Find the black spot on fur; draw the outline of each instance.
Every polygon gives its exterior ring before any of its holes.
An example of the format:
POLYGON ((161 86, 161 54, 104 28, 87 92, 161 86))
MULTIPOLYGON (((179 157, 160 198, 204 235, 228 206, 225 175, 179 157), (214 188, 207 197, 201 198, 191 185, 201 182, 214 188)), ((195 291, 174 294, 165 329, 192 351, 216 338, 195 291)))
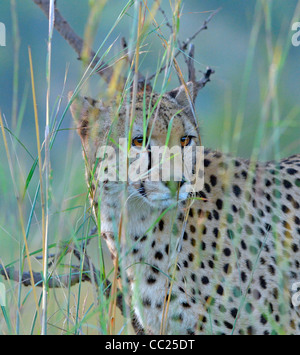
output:
POLYGON ((163 259, 163 254, 159 251, 158 250, 155 254, 155 259, 156 259, 160 260, 163 259))
POLYGON ((233 191, 236 197, 240 197, 241 193, 241 190, 239 186, 238 185, 234 185, 233 187, 233 191))
POLYGON ((162 231, 163 231, 164 227, 164 222, 165 221, 161 220, 159 222, 159 230, 162 231))

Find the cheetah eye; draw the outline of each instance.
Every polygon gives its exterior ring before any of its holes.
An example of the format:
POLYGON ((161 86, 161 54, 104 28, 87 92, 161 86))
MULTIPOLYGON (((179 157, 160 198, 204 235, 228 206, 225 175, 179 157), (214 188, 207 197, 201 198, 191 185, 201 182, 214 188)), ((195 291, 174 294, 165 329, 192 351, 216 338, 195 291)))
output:
POLYGON ((191 143, 192 139, 190 138, 193 138, 189 136, 185 136, 181 138, 180 143, 181 141, 181 146, 183 147, 187 146, 191 143))
POLYGON ((143 143, 143 137, 137 137, 132 140, 132 144, 133 146, 142 147, 143 143))

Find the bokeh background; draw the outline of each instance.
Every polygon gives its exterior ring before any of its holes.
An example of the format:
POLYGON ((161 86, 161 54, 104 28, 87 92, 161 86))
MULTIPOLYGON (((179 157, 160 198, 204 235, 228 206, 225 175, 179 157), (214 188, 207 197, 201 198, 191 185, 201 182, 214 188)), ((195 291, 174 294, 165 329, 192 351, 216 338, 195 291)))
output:
MULTIPOLYGON (((249 159, 255 146, 262 160, 278 158, 300 152, 300 47, 293 47, 291 43, 292 34, 291 23, 300 20, 299 1, 188 0, 184 1, 180 25, 179 37, 183 42, 196 31, 213 10, 223 8, 193 42, 196 48, 195 65, 199 75, 209 65, 215 70, 212 80, 199 94, 196 104, 197 114, 200 120, 203 143, 205 147, 224 150, 249 159)), ((28 46, 32 51, 41 137, 44 133, 46 109, 46 66, 48 27, 47 19, 38 7, 30 0, 16 0, 15 13, 10 0, 0 0, 0 22, 5 23, 7 34, 7 46, 0 48, 0 109, 7 128, 18 138, 19 142, 6 131, 14 167, 14 176, 21 194, 37 153, 28 56, 28 46), (13 32, 13 16, 17 17, 20 44, 19 53, 16 59, 16 38, 13 32), (13 106, 13 96, 14 86, 16 91, 15 112, 13 106)), ((84 164, 81 156, 79 139, 74 132, 71 117, 67 112, 51 152, 51 202, 50 241, 54 243, 74 237, 81 225, 88 208, 84 178, 84 164)), ((17 265, 23 250, 23 244, 17 207, 7 160, 1 135, 0 142, 0 262, 6 265, 10 263, 17 265)), ((55 31, 52 44, 51 92, 50 105, 52 116, 59 120, 67 104, 67 92, 75 89, 83 72, 82 64, 67 43, 55 31), (57 110, 57 103, 59 98, 63 99, 57 110)), ((58 0, 57 4, 62 14, 79 35, 83 36, 90 9, 90 2, 86 0, 58 0)), ((126 2, 122 0, 109 0, 104 8, 94 44, 94 50, 98 48, 113 25, 126 2)), ((154 31, 146 40, 147 54, 143 54, 142 73, 148 75, 155 73, 159 56, 163 53, 162 43, 154 31)), ((114 42, 109 58, 120 52, 120 37, 130 37, 133 20, 130 10, 115 29, 103 47, 101 54, 114 42)), ((40 204, 39 198, 30 225, 29 239, 30 252, 41 249, 40 204)), ((37 170, 31 178, 26 197, 23 203, 25 220, 27 224, 39 177, 37 170)), ((27 333, 31 328, 33 313, 27 318, 28 309, 34 308, 29 289, 20 291, 25 304, 22 315, 31 324, 20 325, 20 333, 27 333)), ((7 282, 9 311, 13 324, 16 311, 17 284, 7 282)), ((95 74, 86 88, 92 97, 99 97, 106 87, 101 78, 95 74)), ((79 299, 75 287, 72 292, 75 310, 78 301, 81 311, 88 309, 84 297, 79 299)), ((50 296, 56 323, 63 327, 63 316, 58 312, 54 296, 50 296)), ((166 38, 170 35, 163 16, 158 12, 156 18, 166 38)), ((162 0, 161 5, 172 23, 169 0, 162 0)), ((0 311, 0 333, 8 330, 0 311)), ((170 89, 179 85, 175 71, 170 84, 170 89)), ((59 328, 49 326, 50 332, 57 333, 59 328)), ((182 57, 180 63, 185 75, 186 71, 182 57)), ((42 265, 37 261, 33 260, 36 269, 42 265)), ((63 304, 64 294, 60 295, 63 304)))

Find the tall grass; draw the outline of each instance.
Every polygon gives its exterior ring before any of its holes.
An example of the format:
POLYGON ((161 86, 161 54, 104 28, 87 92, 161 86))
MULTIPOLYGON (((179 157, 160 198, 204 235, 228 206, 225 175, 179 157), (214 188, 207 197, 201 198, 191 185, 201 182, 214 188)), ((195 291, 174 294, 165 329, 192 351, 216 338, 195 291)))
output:
MULTIPOLYGON (((46 95, 43 102, 37 102, 37 90, 35 76, 39 65, 29 49, 27 68, 30 75, 31 95, 28 84, 22 93, 22 99, 19 106, 18 94, 20 90, 18 57, 20 38, 16 2, 11 0, 14 29, 14 68, 11 125, 6 120, 6 116, 0 113, 1 137, 9 172, 0 175, 0 184, 14 191, 3 196, 1 210, 8 206, 9 214, 0 219, 0 237, 5 249, 11 248, 18 252, 11 252, 4 258, 0 253, 0 263, 7 268, 13 266, 17 267, 19 275, 28 269, 33 284, 33 271, 41 271, 44 281, 42 290, 38 284, 27 288, 12 281, 4 281, 8 294, 7 307, 1 307, 0 334, 132 334, 130 322, 130 311, 125 308, 125 318, 121 316, 116 306, 118 266, 121 273, 121 283, 126 294, 126 254, 120 254, 113 266, 101 239, 88 234, 94 225, 101 231, 101 221, 93 216, 89 201, 89 192, 84 182, 83 164, 73 126, 63 129, 70 104, 63 101, 68 80, 68 68, 61 84, 61 93, 57 93, 52 81, 52 50, 55 45, 53 38, 53 16, 49 18, 48 45, 42 56, 47 68, 45 81, 46 95), (59 289, 48 289, 49 278, 59 275, 83 274, 83 258, 78 269, 73 268, 77 261, 70 251, 73 244, 81 252, 88 244, 94 246, 89 249, 94 263, 100 271, 100 279, 89 284, 84 283, 81 278, 78 285, 59 289), (20 135, 25 119, 34 121, 35 131, 29 133, 36 144, 36 151, 32 153, 20 135), (65 165, 61 167, 62 184, 56 184, 55 177, 56 171, 51 167, 65 154, 65 165), (63 152, 57 145, 57 136, 62 133, 67 137, 63 152), (104 281, 108 277, 112 282, 112 289, 109 299, 104 296, 107 286, 104 281), (26 108, 32 100, 34 111, 33 117, 26 117, 26 108), (46 118, 42 121, 39 111, 44 104, 46 108, 46 118), (63 250, 59 259, 52 257, 59 250, 63 250)), ((113 77, 106 90, 100 94, 107 99, 116 96, 120 106, 129 104, 130 88, 133 84, 133 99, 138 88, 138 77, 147 55, 157 58, 153 66, 156 73, 152 82, 153 90, 162 96, 169 89, 174 76, 179 78, 178 83, 185 85, 185 71, 182 65, 183 60, 175 59, 185 1, 175 0, 168 3, 168 16, 160 14, 159 1, 127 1, 119 15, 115 13, 111 26, 96 52, 100 62, 105 61, 115 69, 113 77), (132 25, 127 49, 118 49, 118 41, 112 36, 125 17, 130 17, 132 25), (160 43, 160 55, 153 56, 151 45, 153 38, 160 43), (120 85, 125 85, 122 94, 116 92, 120 85), (126 73, 125 82, 121 82, 122 74, 126 73)), ((260 83, 261 101, 258 105, 261 111, 250 157, 254 164, 260 156, 271 150, 277 160, 281 154, 280 136, 293 125, 299 129, 299 107, 293 108, 287 115, 286 122, 280 120, 281 113, 278 84, 290 50, 289 28, 282 26, 279 37, 274 39, 272 33, 272 2, 257 0, 255 9, 244 71, 240 85, 240 95, 238 103, 233 103, 232 90, 224 90, 224 116, 219 118, 224 132, 221 145, 225 151, 236 152, 243 141, 244 125, 247 115, 247 100, 250 94, 249 88, 259 39, 264 38, 266 45, 264 72, 260 83), (270 137, 264 146, 265 136, 270 137)), ((110 2, 104 1, 90 2, 90 11, 84 33, 86 46, 83 56, 84 67, 74 91, 74 96, 79 92, 83 95, 91 91, 90 82, 98 74, 87 63, 87 49, 93 46, 103 11, 110 2)), ((122 224, 115 226, 119 249, 126 240, 126 209, 122 208, 122 224)), ((161 322, 161 334, 165 333, 171 294, 166 291, 161 322)), ((131 131, 134 121, 134 98, 127 112, 128 141, 131 141, 131 131)), ((146 117, 155 116, 158 102, 152 107, 144 103, 144 132, 147 128, 146 117)), ((176 281, 175 270, 165 277, 171 288, 176 281)), ((161 214, 147 232, 151 233, 152 227, 171 210, 172 206, 161 214)), ((300 1, 294 13, 293 21, 300 17, 300 1)), ((241 297, 240 311, 245 305, 246 297, 241 297)), ((214 310, 214 304, 209 305, 211 320, 214 310)), ((55 1, 50 1, 52 10, 55 1)), ((165 140, 170 138, 170 130, 165 140)), ((98 202, 101 207, 101 195, 98 202)), ((2 159, 0 166, 5 165, 2 159)), ((300 142, 290 142, 296 145, 300 142)))

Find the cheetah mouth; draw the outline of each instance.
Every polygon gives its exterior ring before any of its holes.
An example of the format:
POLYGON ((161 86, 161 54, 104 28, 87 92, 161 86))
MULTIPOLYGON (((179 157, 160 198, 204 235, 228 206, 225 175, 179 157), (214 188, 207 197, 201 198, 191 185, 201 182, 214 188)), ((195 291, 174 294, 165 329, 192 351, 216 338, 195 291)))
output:
POLYGON ((165 194, 156 195, 151 194, 148 196, 143 196, 143 198, 147 201, 150 206, 155 207, 160 207, 167 208, 172 206, 173 205, 175 206, 181 202, 186 200, 188 196, 186 193, 179 193, 179 196, 174 197, 170 194, 165 193, 165 194))
POLYGON ((180 190, 175 195, 168 189, 164 188, 162 189, 157 186, 155 187, 146 185, 146 182, 141 182, 138 186, 135 187, 135 193, 132 195, 138 196, 146 203, 152 207, 159 208, 161 207, 166 208, 184 201, 188 198, 188 192, 186 192, 184 188, 180 188, 180 190))

